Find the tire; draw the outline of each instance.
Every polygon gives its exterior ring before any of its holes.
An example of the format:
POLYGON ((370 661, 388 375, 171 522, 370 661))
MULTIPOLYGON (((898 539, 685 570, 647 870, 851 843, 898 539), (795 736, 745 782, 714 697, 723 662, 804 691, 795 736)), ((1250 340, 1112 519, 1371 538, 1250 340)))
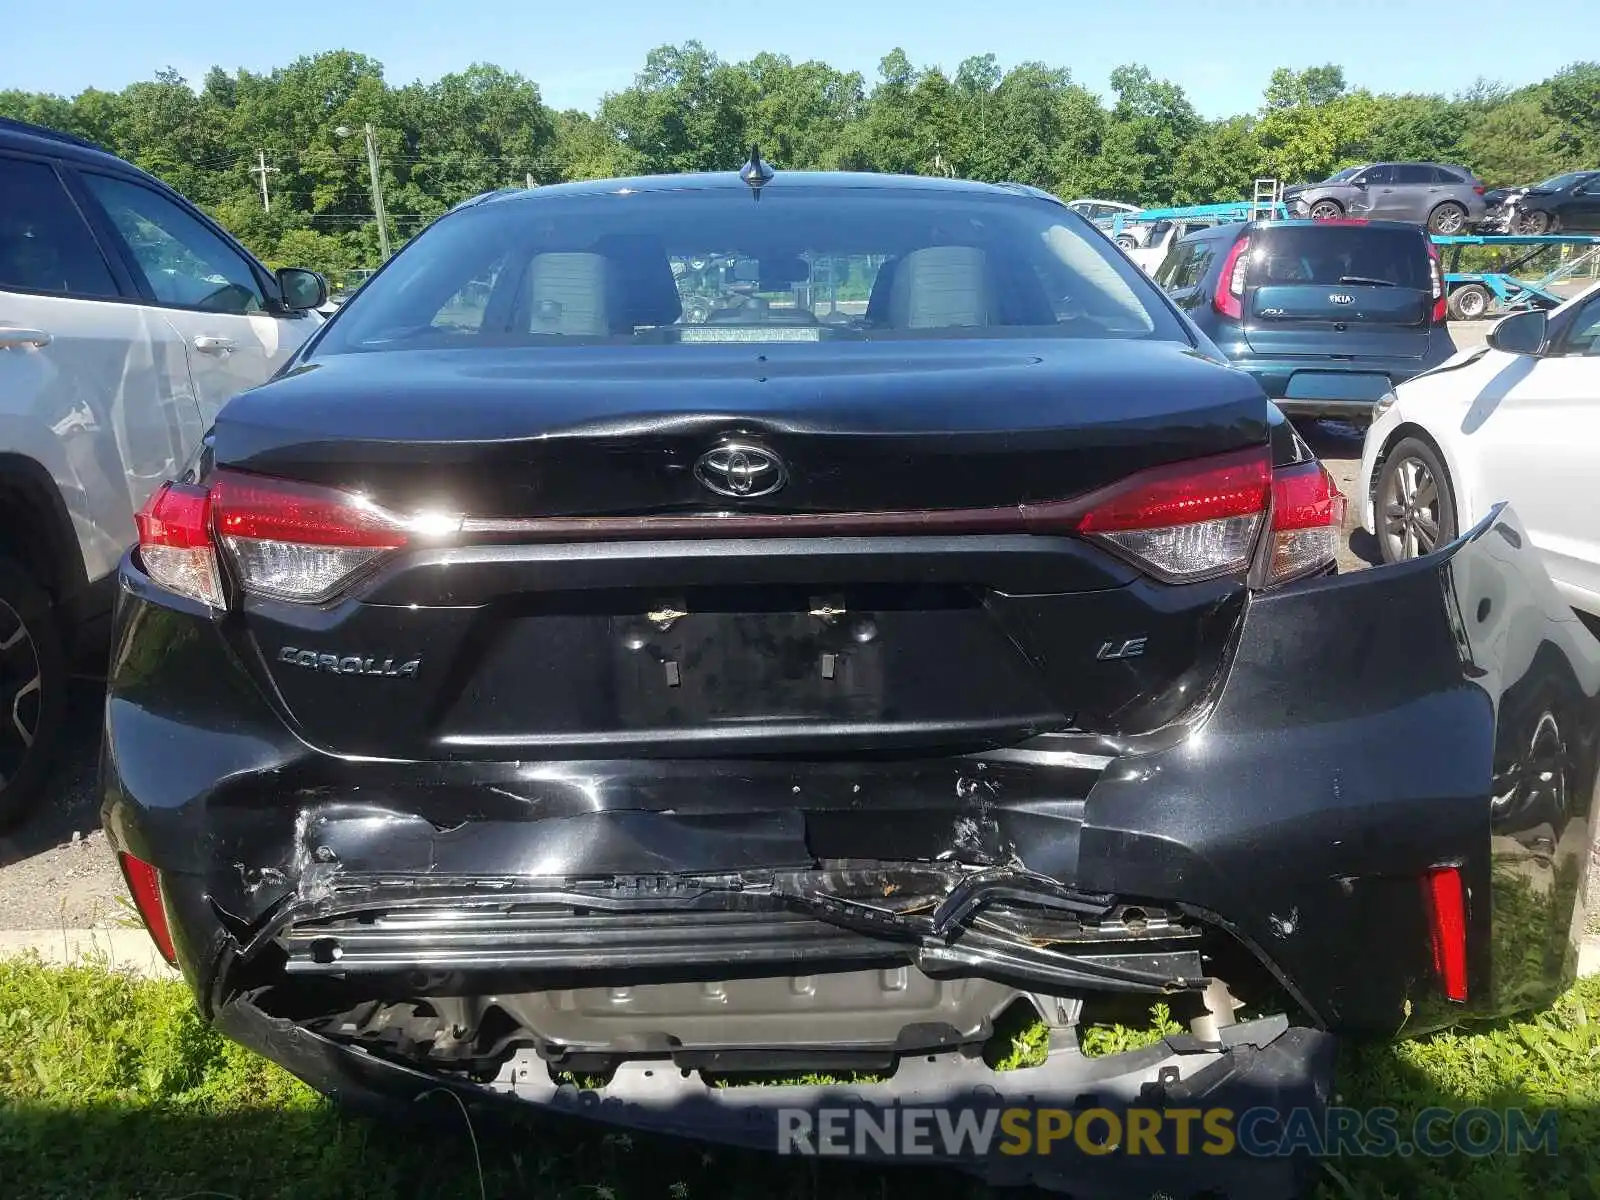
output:
POLYGON ((1138 243, 1134 238, 1124 235, 1118 235, 1115 240, 1116 244, 1125 251, 1130 251, 1138 248, 1138 243))
POLYGON ((1465 207, 1453 201, 1448 201, 1438 205, 1429 213, 1427 224, 1428 232, 1443 235, 1454 235, 1464 232, 1467 222, 1468 213, 1465 207))
POLYGON ((1448 475, 1437 451, 1425 440, 1407 436, 1391 449, 1380 472, 1374 502, 1374 518, 1381 557, 1385 563, 1392 564, 1417 558, 1453 541, 1457 534, 1457 516, 1448 475))
POLYGON ((1345 212, 1344 206, 1338 200, 1324 199, 1318 201, 1310 207, 1308 216, 1314 220, 1324 220, 1341 218, 1345 212))
POLYGON ((1484 286, 1477 284, 1466 284, 1451 291, 1448 298, 1448 307, 1450 318, 1457 320, 1479 320, 1486 316, 1492 301, 1491 293, 1484 286))
POLYGON ((1521 214, 1517 220, 1515 233, 1537 236, 1555 232, 1559 226, 1559 222, 1552 214, 1539 210, 1521 214))
POLYGON ((11 560, 0 557, 0 829, 10 828, 30 812, 51 766, 59 742, 66 706, 67 663, 49 597, 26 570, 11 560))

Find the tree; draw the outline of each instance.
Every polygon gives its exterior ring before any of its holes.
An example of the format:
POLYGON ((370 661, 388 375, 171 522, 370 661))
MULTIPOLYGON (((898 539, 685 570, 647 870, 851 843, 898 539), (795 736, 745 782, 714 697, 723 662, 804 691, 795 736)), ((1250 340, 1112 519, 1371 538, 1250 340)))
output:
POLYGON ((536 81, 499 66, 480 62, 430 81, 391 87, 378 60, 342 49, 308 56, 263 74, 212 67, 198 89, 170 68, 118 91, 89 88, 73 97, 0 90, 0 112, 88 138, 158 174, 200 203, 268 262, 307 264, 332 272, 376 262, 378 240, 362 127, 374 128, 392 237, 402 241, 460 200, 496 187, 666 171, 734 169, 755 142, 779 169, 821 168, 940 174, 1033 184, 1069 197, 1093 194, 1143 203, 1242 200, 1255 177, 1319 178, 1344 165, 1391 158, 1460 161, 1492 184, 1523 183, 1600 162, 1600 62, 1575 62, 1543 82, 1516 90, 1479 78, 1455 96, 1378 94, 1350 87, 1337 64, 1274 70, 1257 112, 1204 122, 1179 86, 1134 63, 1113 71, 1109 102, 1076 83, 1067 69, 1033 61, 1006 67, 992 54, 974 53, 947 71, 916 64, 898 47, 883 57, 871 84, 858 73, 768 52, 727 64, 697 41, 653 49, 630 86, 605 97, 595 113, 549 111, 536 81), (261 151, 272 168, 270 212, 264 210, 253 167, 261 151))

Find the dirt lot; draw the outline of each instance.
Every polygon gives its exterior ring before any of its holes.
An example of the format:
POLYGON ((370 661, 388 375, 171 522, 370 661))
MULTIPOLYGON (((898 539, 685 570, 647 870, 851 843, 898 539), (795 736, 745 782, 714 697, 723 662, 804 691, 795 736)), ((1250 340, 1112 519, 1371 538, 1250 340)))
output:
MULTIPOLYGON (((100 689, 88 678, 76 684, 70 742, 56 777, 48 810, 13 835, 0 837, 0 930, 113 927, 127 923, 130 913, 122 904, 123 885, 100 830, 95 782, 100 689)), ((1353 496, 1362 444, 1361 430, 1330 422, 1305 424, 1302 429, 1347 496, 1353 496)), ((1347 571, 1363 569, 1376 561, 1376 546, 1355 525, 1355 505, 1349 507, 1340 567, 1347 571)), ((1460 349, 1480 343, 1488 323, 1456 326, 1452 333, 1460 349)))

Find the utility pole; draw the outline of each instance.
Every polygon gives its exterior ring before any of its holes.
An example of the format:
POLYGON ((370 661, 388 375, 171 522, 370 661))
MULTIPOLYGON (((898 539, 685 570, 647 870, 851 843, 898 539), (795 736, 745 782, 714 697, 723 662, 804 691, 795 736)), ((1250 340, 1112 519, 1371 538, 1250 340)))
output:
POLYGON ((390 247, 386 214, 382 194, 375 130, 373 124, 369 122, 364 125, 365 140, 380 243, 381 261, 386 261, 390 254, 390 247))
POLYGON ((258 149, 258 164, 248 170, 253 175, 259 175, 262 201, 264 212, 270 212, 270 202, 268 188, 268 175, 280 171, 275 167, 270 167, 266 165, 264 150, 258 149))

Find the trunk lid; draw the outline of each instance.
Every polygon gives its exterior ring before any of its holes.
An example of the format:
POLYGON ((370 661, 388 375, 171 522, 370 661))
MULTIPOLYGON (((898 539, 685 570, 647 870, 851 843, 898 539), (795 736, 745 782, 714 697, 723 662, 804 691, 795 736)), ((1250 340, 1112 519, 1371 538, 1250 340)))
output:
POLYGON ((306 740, 337 752, 421 759, 576 759, 965 750, 1009 744, 1066 727, 1133 732, 1165 723, 1199 700, 1219 668, 1246 595, 1237 577, 1178 587, 1157 584, 1083 538, 938 527, 938 514, 1076 497, 1149 467, 1266 444, 1266 404, 1250 378, 1173 343, 976 339, 934 347, 855 344, 808 354, 780 346, 654 350, 425 351, 333 357, 239 398, 221 414, 213 438, 217 465, 361 493, 390 510, 460 512, 484 523, 466 545, 407 545, 322 606, 250 597, 235 637, 306 740), (735 438, 782 460, 785 484, 765 495, 717 495, 697 470, 705 454, 735 438), (525 524, 551 517, 674 519, 665 537, 651 524, 605 540, 525 524), (828 515, 889 513, 897 524, 833 530, 828 515), (748 537, 728 516, 801 519, 748 537))
POLYGON ((1424 359, 1429 351, 1435 300, 1427 245, 1419 231, 1397 227, 1323 222, 1269 227, 1252 234, 1243 335, 1255 354, 1288 357, 1424 359))

